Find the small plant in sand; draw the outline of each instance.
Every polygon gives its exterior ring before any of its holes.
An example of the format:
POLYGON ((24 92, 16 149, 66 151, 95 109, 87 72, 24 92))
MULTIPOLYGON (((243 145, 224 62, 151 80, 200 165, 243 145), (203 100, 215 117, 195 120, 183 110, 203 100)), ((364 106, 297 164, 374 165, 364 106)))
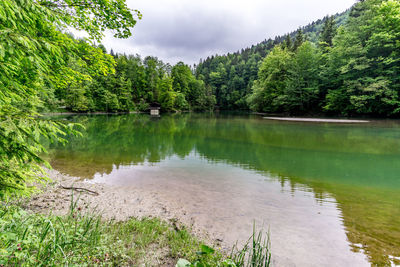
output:
POLYGON ((257 233, 254 225, 253 228, 253 233, 252 235, 241 249, 238 249, 237 244, 233 247, 231 254, 228 258, 219 262, 210 262, 209 257, 215 253, 215 250, 207 246, 203 245, 201 247, 201 251, 197 253, 199 257, 192 263, 185 259, 181 259, 177 262, 176 267, 209 267, 213 266, 224 267, 269 267, 271 264, 270 240, 270 236, 269 231, 264 237, 262 229, 257 233))

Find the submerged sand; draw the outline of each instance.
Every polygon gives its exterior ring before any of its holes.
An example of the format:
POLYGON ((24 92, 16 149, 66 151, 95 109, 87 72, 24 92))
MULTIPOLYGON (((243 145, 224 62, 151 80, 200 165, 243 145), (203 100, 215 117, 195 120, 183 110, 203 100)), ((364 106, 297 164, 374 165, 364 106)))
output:
POLYGON ((64 215, 68 214, 71 202, 71 200, 77 201, 77 207, 81 208, 83 212, 87 211, 99 213, 105 219, 114 219, 118 221, 122 221, 131 218, 158 218, 167 222, 178 228, 185 227, 201 240, 210 245, 223 249, 228 252, 231 248, 229 243, 222 246, 222 239, 217 236, 212 237, 205 229, 194 223, 194 218, 187 215, 187 213, 183 208, 166 201, 160 197, 157 191, 149 190, 145 191, 132 186, 116 186, 98 183, 91 183, 83 181, 81 179, 62 174, 55 170, 48 170, 48 174, 52 182, 48 184, 43 188, 41 193, 34 196, 24 206, 32 211, 45 214, 64 215))
POLYGON ((366 120, 362 120, 342 119, 335 119, 315 118, 300 118, 282 117, 262 117, 265 119, 272 120, 289 121, 306 122, 333 123, 367 123, 370 121, 366 120))

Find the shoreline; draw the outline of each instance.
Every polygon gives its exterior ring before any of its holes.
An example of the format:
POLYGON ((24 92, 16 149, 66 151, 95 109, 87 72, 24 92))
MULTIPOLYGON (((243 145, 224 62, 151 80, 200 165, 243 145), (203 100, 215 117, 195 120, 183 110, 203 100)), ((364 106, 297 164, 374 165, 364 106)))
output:
MULTIPOLYGON (((400 121, 400 117, 385 117, 363 116, 361 115, 357 117, 349 116, 342 116, 338 115, 334 116, 330 116, 325 114, 316 114, 308 116, 300 117, 294 117, 289 114, 279 113, 274 113, 254 112, 249 110, 247 111, 238 111, 245 113, 249 115, 255 115, 259 116, 264 119, 277 120, 283 121, 306 122, 330 122, 339 123, 343 122, 352 123, 365 123, 390 120, 391 121, 400 121)), ((62 116, 99 115, 117 115, 140 114, 150 114, 145 111, 114 112, 105 112, 101 111, 95 112, 72 112, 68 111, 66 112, 49 112, 41 113, 42 116, 62 116)), ((160 114, 192 113, 208 113, 208 111, 191 111, 187 110, 185 111, 166 112, 160 114)), ((215 110, 211 112, 217 113, 232 112, 238 112, 235 110, 215 110)))
MULTIPOLYGON (((299 122, 332 123, 366 123, 386 121, 394 121, 399 122, 400 118, 394 117, 385 117, 361 116, 357 117, 347 116, 329 116, 322 114, 317 114, 308 116, 300 117, 294 117, 288 114, 276 113, 269 113, 246 111, 239 111, 244 114, 251 115, 256 115, 263 119, 283 121, 299 122)), ((127 112, 81 112, 83 113, 75 112, 51 112, 41 113, 42 116, 84 116, 107 115, 118 115, 141 114, 149 114, 148 112, 142 111, 131 111, 127 112)), ((160 113, 162 114, 193 113, 208 113, 208 111, 203 111, 199 112, 195 111, 177 111, 173 112, 160 113)), ((214 110, 213 112, 217 114, 227 112, 237 112, 234 110, 214 110)))
POLYGON ((69 213, 72 198, 77 202, 77 206, 81 208, 83 212, 96 212, 104 219, 108 220, 125 221, 131 219, 157 218, 178 229, 186 229, 197 238, 206 244, 222 250, 223 253, 229 253, 235 244, 227 243, 219 236, 213 236, 203 227, 196 223, 195 219, 189 216, 189 213, 181 207, 165 200, 157 192, 143 191, 133 186, 129 187, 122 187, 98 183, 91 183, 66 175, 54 170, 48 170, 48 175, 51 181, 41 188, 41 192, 34 195, 23 204, 24 208, 33 212, 47 215, 50 214, 63 216, 69 213), (66 189, 71 187, 88 189, 79 193, 74 190, 66 189), (89 192, 90 190, 98 194, 89 192))
POLYGON ((345 119, 338 119, 318 118, 310 118, 290 117, 263 117, 263 119, 272 120, 284 121, 301 122, 306 122, 325 123, 368 123, 371 121, 367 120, 363 120, 345 119))
POLYGON ((51 116, 68 115, 117 115, 136 114, 140 114, 145 113, 147 112, 134 111, 130 111, 128 112, 51 112, 41 113, 41 115, 46 116, 51 116))

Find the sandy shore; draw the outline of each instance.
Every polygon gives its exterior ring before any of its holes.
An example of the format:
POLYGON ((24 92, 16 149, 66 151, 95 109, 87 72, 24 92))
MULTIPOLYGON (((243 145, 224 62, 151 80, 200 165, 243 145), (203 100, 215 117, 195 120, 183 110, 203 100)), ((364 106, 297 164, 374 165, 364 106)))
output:
POLYGON ((264 119, 273 120, 288 121, 303 122, 307 122, 326 123, 367 123, 370 121, 366 120, 362 120, 344 119, 334 119, 314 118, 301 118, 281 117, 263 117, 264 119))
POLYGON ((72 198, 78 201, 78 206, 84 211, 95 211, 101 214, 104 219, 113 219, 121 221, 131 218, 157 217, 179 228, 184 226, 189 229, 197 237, 209 245, 220 248, 227 252, 230 251, 232 244, 222 244, 223 240, 219 237, 211 236, 206 229, 195 223, 195 219, 192 217, 181 207, 165 200, 160 197, 157 191, 146 191, 133 187, 122 187, 103 184, 86 182, 70 176, 64 175, 54 170, 49 170, 48 173, 52 181, 43 188, 41 193, 32 197, 25 205, 26 208, 35 212, 46 214, 64 215, 68 213, 72 198), (65 189, 69 187, 82 188, 98 193, 94 194, 85 190, 78 192, 74 190, 65 189))

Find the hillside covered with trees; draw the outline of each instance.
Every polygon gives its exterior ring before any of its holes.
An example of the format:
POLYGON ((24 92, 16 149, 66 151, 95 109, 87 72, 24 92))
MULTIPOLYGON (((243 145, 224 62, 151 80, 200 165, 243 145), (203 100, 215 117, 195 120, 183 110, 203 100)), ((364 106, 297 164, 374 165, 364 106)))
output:
POLYGON ((44 111, 53 111, 62 108, 75 112, 91 112, 100 111, 113 112, 146 111, 151 103, 158 102, 164 111, 181 111, 186 110, 199 111, 212 110, 216 108, 228 110, 237 109, 271 113, 300 114, 312 115, 319 114, 349 116, 397 116, 400 110, 399 85, 399 37, 400 27, 398 1, 367 0, 359 2, 345 12, 313 22, 291 33, 266 40, 249 48, 222 56, 217 55, 209 57, 192 68, 181 61, 174 66, 164 63, 157 58, 148 56, 143 59, 138 55, 115 54, 112 50, 109 55, 102 45, 95 47, 89 45, 83 40, 75 40, 80 60, 73 58, 68 59, 69 70, 62 69, 58 72, 63 79, 59 79, 46 94, 41 96, 45 103, 44 111))
POLYGON ((294 44, 297 35, 300 31, 302 37, 296 42, 308 40, 314 43, 318 43, 320 35, 326 22, 334 23, 337 26, 343 25, 347 21, 349 10, 342 13, 338 14, 331 17, 327 16, 324 18, 313 22, 290 33, 281 36, 277 36, 273 39, 269 39, 252 46, 233 53, 229 53, 226 55, 214 55, 200 61, 196 68, 196 76, 204 80, 206 84, 210 86, 217 97, 218 106, 223 109, 241 109, 248 110, 249 106, 246 101, 246 97, 251 93, 253 84, 257 77, 260 64, 276 45, 298 46, 298 43, 294 44))
POLYGON ((326 21, 318 44, 314 44, 308 41, 304 41, 299 33, 293 46, 286 45, 276 46, 263 61, 258 72, 258 77, 252 88, 252 93, 247 99, 248 103, 253 110, 265 112, 286 112, 292 114, 323 113, 341 115, 397 116, 400 111, 399 85, 400 71, 400 3, 396 1, 380 1, 373 0, 360 2, 351 9, 348 20, 345 25, 336 29, 334 25, 330 20, 326 21))
POLYGON ((268 41, 238 53, 212 57, 200 63, 197 69, 197 76, 213 89, 219 106, 224 109, 238 108, 271 113, 304 114, 321 114, 355 116, 359 115, 376 116, 398 116, 399 106, 400 31, 400 2, 396 1, 366 0, 356 3, 347 13, 325 18, 322 26, 314 23, 298 30, 295 36, 291 34, 268 41))

